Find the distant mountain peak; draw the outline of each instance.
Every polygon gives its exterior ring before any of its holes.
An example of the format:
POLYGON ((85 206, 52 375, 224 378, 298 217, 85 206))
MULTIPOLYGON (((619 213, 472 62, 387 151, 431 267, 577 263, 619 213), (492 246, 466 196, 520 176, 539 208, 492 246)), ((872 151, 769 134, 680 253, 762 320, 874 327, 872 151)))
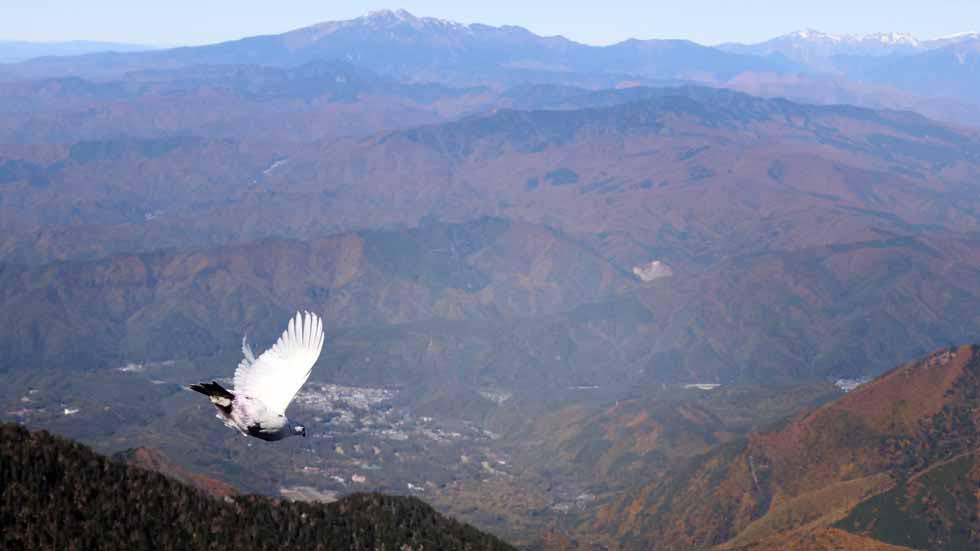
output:
POLYGON ((420 17, 415 15, 404 9, 390 10, 392 9, 383 9, 369 12, 367 15, 351 20, 351 22, 366 23, 370 25, 382 27, 388 27, 398 25, 408 25, 414 28, 419 29, 438 27, 445 28, 465 28, 469 25, 450 20, 432 17, 420 17))
POLYGON ((960 32, 938 37, 933 40, 937 40, 935 41, 944 40, 972 39, 980 38, 980 31, 966 31, 964 32, 960 32))
POLYGON ((315 37, 322 37, 343 29, 351 29, 362 28, 371 30, 394 29, 402 29, 409 28, 415 31, 438 30, 444 31, 455 30, 466 31, 470 29, 470 25, 450 20, 431 17, 419 17, 404 9, 384 9, 371 11, 364 15, 349 20, 327 21, 291 32, 292 34, 299 33, 311 34, 315 37))
POLYGON ((964 39, 958 38, 944 42, 938 41, 921 41, 910 33, 892 31, 861 34, 848 34, 828 33, 810 28, 806 28, 753 44, 724 44, 717 46, 722 50, 737 53, 767 56, 777 54, 821 71, 839 72, 839 67, 830 59, 836 56, 856 56, 883 57, 897 54, 902 55, 914 54, 952 44, 964 39))
POLYGON ((388 19, 393 18, 403 20, 413 20, 418 18, 403 8, 394 10, 388 9, 380 9, 378 10, 373 10, 369 11, 366 17, 370 19, 388 19))
POLYGON ((887 45, 900 45, 919 46, 919 40, 911 34, 898 32, 882 32, 863 34, 832 34, 808 28, 786 34, 781 38, 791 38, 810 41, 815 41, 853 44, 858 43, 879 43, 887 45))
POLYGON ((891 32, 880 32, 864 35, 860 39, 867 41, 874 41, 892 45, 903 44, 914 46, 919 46, 919 40, 909 33, 891 32))
POLYGON ((827 40, 837 42, 842 40, 841 36, 827 33, 809 28, 806 28, 792 32, 783 36, 788 37, 806 40, 827 40))
POLYGON ((448 20, 431 17, 419 17, 403 9, 392 10, 388 9, 371 11, 366 14, 352 19, 333 21, 326 21, 307 27, 288 32, 299 44, 315 42, 339 32, 395 32, 396 34, 431 33, 442 35, 449 33, 469 34, 473 31, 470 25, 448 20))

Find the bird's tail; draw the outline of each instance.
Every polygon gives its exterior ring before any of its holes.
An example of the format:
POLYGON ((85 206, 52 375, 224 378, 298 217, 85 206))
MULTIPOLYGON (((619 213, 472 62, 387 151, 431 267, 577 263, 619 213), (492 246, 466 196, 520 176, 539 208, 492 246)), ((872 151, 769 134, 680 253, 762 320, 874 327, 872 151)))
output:
POLYGON ((208 396, 211 402, 225 413, 230 414, 235 395, 213 380, 211 383, 207 383, 193 384, 189 386, 190 389, 208 396))

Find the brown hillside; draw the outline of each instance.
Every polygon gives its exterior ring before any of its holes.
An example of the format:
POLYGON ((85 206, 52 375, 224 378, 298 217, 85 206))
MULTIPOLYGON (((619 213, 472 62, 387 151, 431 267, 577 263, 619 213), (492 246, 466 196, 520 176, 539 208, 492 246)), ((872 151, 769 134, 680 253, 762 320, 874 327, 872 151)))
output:
MULTIPOLYGON (((613 272, 631 278, 633 269, 660 260, 676 277, 642 285, 627 300, 639 302, 659 319, 630 356, 658 380, 782 381, 877 373, 942 346, 972 341, 980 330, 980 140, 975 132, 952 128, 909 113, 807 105, 703 88, 645 89, 588 95, 566 110, 499 111, 449 123, 323 143, 232 141, 209 136, 107 138, 68 143, 0 146, 0 273, 57 260, 105 259, 120 254, 204 250, 208 256, 271 236, 311 241, 352 230, 417 227, 436 220, 471 221, 485 215, 550 228, 602 259, 613 272)), ((419 306, 425 295, 410 285, 391 286, 386 305, 401 310, 391 319, 410 320, 423 309, 443 320, 486 320, 478 293, 457 294, 434 308, 419 306)), ((520 255, 523 245, 547 255, 548 239, 519 233, 502 245, 515 246, 517 253, 480 253, 481 272, 510 271, 504 256, 520 255)), ((552 277, 548 298, 556 311, 578 307, 579 284, 574 277, 552 277)), ((526 295, 519 284, 500 292, 503 313, 520 311, 526 295)), ((524 275, 560 274, 576 257, 562 253, 524 275)), ((3 351, 21 363, 33 364, 50 358, 3 351)), ((640 341, 623 342, 612 333, 611 349, 621 350, 640 341)), ((172 313, 176 317, 199 317, 200 313, 188 306, 172 313)), ((9 333, 18 348, 26 333, 22 326, 9 333)), ((343 325, 360 323, 355 312, 344 313, 343 325)), ((57 325, 60 309, 38 321, 57 325)))
POLYGON ((821 527, 812 529, 796 530, 786 534, 781 534, 753 544, 741 547, 725 548, 733 551, 903 551, 914 551, 910 548, 892 545, 861 536, 852 534, 838 529, 821 527))
POLYGON ((972 348, 962 348, 955 351, 943 351, 917 362, 896 369, 836 401, 817 410, 778 433, 755 436, 751 445, 770 461, 772 476, 784 482, 780 494, 775 494, 773 506, 778 505, 781 493, 789 496, 816 490, 831 482, 867 475, 894 467, 898 458, 873 444, 880 437, 905 438, 913 435, 923 438, 921 424, 937 415, 947 404, 953 384, 963 383, 965 365, 976 360, 972 348))
POLYGON ((121 452, 113 456, 113 459, 147 470, 158 472, 181 482, 195 487, 211 495, 219 497, 238 495, 238 491, 231 485, 221 481, 201 474, 190 472, 174 462, 161 451, 150 448, 142 447, 121 452))
MULTIPOLYGON (((625 542, 624 548, 637 549, 649 546, 660 550, 682 545, 700 549, 733 540, 745 545, 812 523, 818 526, 836 522, 858 503, 934 466, 980 446, 980 413, 975 407, 980 378, 980 347, 963 347, 938 352, 924 359, 896 369, 840 399, 795 420, 781 430, 751 435, 746 441, 718 448, 690 466, 607 504, 595 519, 594 529, 608 531, 625 542)), ((916 515, 914 509, 901 514, 916 515)))

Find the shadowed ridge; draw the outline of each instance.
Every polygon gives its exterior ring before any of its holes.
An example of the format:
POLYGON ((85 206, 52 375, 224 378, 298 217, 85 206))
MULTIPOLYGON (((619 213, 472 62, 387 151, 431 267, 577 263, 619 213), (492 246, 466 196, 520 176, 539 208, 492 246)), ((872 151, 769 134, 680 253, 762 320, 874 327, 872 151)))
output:
POLYGON ((285 501, 255 495, 216 499, 162 475, 106 459, 86 447, 43 431, 31 432, 15 424, 1 424, 0 429, 0 526, 0 549, 216 549, 269 549, 373 551, 377 549, 512 550, 511 546, 490 535, 442 515, 417 498, 358 493, 327 505, 285 501))

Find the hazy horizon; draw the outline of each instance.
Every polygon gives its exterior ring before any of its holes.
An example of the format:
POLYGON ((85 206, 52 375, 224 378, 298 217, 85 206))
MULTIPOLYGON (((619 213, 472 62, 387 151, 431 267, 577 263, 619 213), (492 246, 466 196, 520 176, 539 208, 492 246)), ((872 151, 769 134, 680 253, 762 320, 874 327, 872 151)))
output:
POLYGON ((468 24, 519 25, 541 36, 562 36, 584 44, 607 45, 630 39, 685 39, 711 46, 727 42, 756 43, 805 28, 831 34, 867 35, 882 32, 910 33, 922 41, 976 30, 962 22, 980 20, 980 3, 955 0, 943 3, 948 9, 938 10, 923 2, 887 2, 876 0, 857 4, 840 0, 824 1, 817 12, 810 3, 755 0, 736 4, 722 0, 694 0, 683 5, 615 1, 598 6, 567 6, 549 2, 532 5, 506 0, 486 6, 459 5, 441 0, 404 1, 396 5, 379 2, 353 2, 340 5, 325 5, 313 2, 296 2, 289 5, 272 5, 254 0, 197 2, 180 0, 157 6, 121 4, 112 0, 96 0, 80 5, 59 0, 43 0, 29 4, 10 6, 0 24, 0 41, 49 43, 66 42, 104 42, 161 47, 192 46, 233 40, 256 35, 276 34, 322 22, 353 19, 373 11, 403 9, 419 17, 434 17, 468 24))

